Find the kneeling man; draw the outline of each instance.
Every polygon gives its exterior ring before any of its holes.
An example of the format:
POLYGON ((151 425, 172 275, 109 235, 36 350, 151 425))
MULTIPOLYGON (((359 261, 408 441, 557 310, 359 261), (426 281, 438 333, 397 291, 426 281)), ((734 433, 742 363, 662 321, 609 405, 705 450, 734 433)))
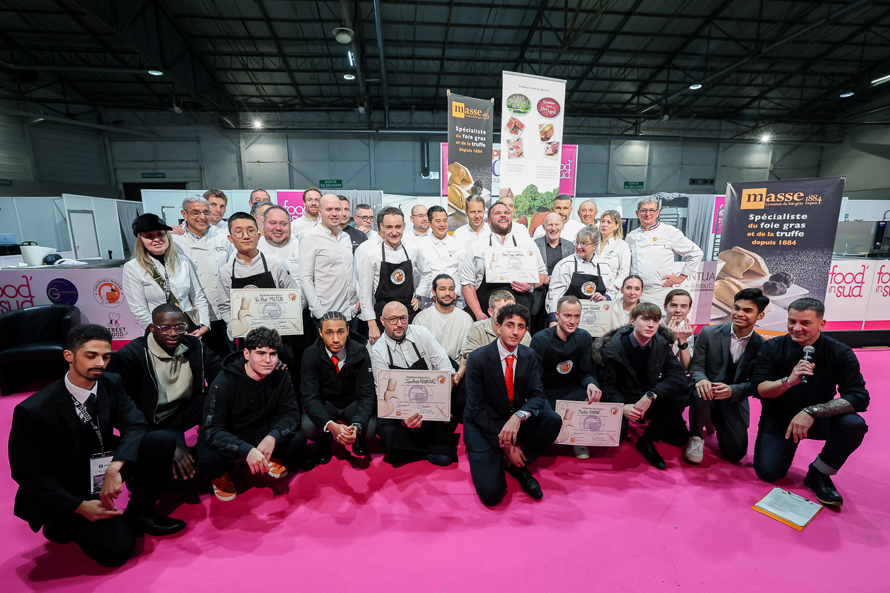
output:
POLYGON ((47 539, 57 543, 75 542, 90 558, 105 566, 121 566, 135 553, 136 534, 167 535, 185 529, 184 521, 154 515, 154 506, 160 491, 167 481, 176 444, 172 434, 165 431, 150 432, 142 414, 125 392, 119 375, 103 373, 112 352, 112 337, 107 329, 98 325, 81 325, 72 329, 67 337, 68 347, 63 354, 70 367, 67 376, 15 406, 8 448, 12 476, 19 486, 15 500, 14 515, 27 521, 34 532, 42 528, 47 539), (122 492, 122 480, 127 480, 131 495, 126 511, 119 510, 114 502, 122 492))
POLYGON ((219 500, 228 501, 234 499, 237 491, 228 473, 240 462, 246 463, 252 474, 267 474, 274 478, 285 477, 288 472, 286 465, 304 460, 306 440, 300 429, 301 414, 289 372, 278 368, 278 352, 282 346, 281 336, 274 330, 261 327, 250 331, 244 339, 244 350, 232 353, 223 360, 223 370, 211 385, 206 400, 200 428, 198 455, 199 469, 211 479, 214 493, 219 500))
POLYGON ((822 504, 840 506, 843 502, 830 477, 838 472, 848 458, 860 445, 868 428, 859 412, 864 412, 869 404, 869 398, 856 356, 851 348, 821 333, 825 324, 823 303, 810 297, 792 301, 788 309, 788 335, 771 339, 760 349, 751 381, 762 401, 762 410, 754 452, 754 469, 761 479, 771 482, 784 477, 790 467, 799 442, 807 438, 826 441, 824 447, 809 467, 804 483, 822 504))
POLYGON ((468 358, 466 375, 467 403, 464 415, 464 437, 474 486, 484 505, 493 506, 499 503, 505 495, 507 487, 504 471, 512 475, 528 495, 537 500, 543 498, 543 492, 528 468, 556 438, 561 427, 561 418, 547 405, 541 381, 541 366, 533 350, 520 344, 528 329, 530 314, 525 306, 513 304, 504 306, 496 317, 498 340, 471 353, 468 358))

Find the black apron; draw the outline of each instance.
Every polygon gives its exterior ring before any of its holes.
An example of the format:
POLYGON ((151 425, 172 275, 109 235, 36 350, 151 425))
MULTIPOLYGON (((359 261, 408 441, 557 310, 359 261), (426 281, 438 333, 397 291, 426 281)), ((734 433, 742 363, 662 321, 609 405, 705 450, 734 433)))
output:
POLYGON ((574 348, 568 355, 557 352, 548 347, 541 358, 542 366, 542 383, 547 386, 545 391, 548 400, 553 408, 557 399, 576 401, 586 401, 586 389, 581 386, 579 380, 579 365, 581 361, 582 352, 581 348, 574 348))
MULTIPOLYGON (((447 455, 457 462, 456 446, 454 441, 455 421, 446 422, 430 421, 424 422, 419 429, 408 429, 401 420, 391 419, 380 419, 380 433, 383 439, 383 445, 385 449, 397 449, 417 451, 429 454, 447 455)), ((425 360, 420 354, 415 344, 411 342, 413 348, 418 357, 417 361, 407 368, 394 365, 391 352, 388 346, 384 344, 389 358, 389 368, 393 370, 430 370, 425 360)))
MULTIPOLYGON (((485 313, 489 308, 489 299, 492 293, 499 290, 506 290, 513 294, 516 300, 516 304, 523 305, 531 310, 532 301, 531 297, 533 290, 526 293, 516 293, 511 287, 510 283, 487 283, 483 272, 482 282, 477 289, 477 296, 481 310, 485 313)), ((514 236, 513 238, 514 247, 519 247, 514 236)), ((492 240, 489 236, 489 246, 492 246, 492 240)))
POLYGON ((375 301, 374 309, 376 315, 375 319, 379 319, 382 315, 383 309, 389 302, 396 301, 404 305, 408 311, 409 323, 414 320, 415 312, 411 304, 414 293, 413 266, 404 244, 400 244, 406 256, 406 261, 397 264, 385 262, 385 240, 381 245, 381 251, 382 257, 377 288, 374 295, 375 301))
POLYGON ((578 258, 574 257, 574 269, 566 295, 572 295, 583 300, 589 300, 592 295, 596 292, 605 295, 606 289, 601 276, 599 263, 597 266, 597 274, 586 274, 578 272, 578 258))

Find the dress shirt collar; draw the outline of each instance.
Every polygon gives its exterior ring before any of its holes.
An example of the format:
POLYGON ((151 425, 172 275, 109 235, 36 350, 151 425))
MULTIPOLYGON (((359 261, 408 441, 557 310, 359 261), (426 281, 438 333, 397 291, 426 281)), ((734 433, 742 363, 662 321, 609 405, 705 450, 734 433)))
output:
POLYGON ((87 390, 76 386, 70 382, 69 378, 70 370, 65 377, 65 384, 70 394, 74 396, 77 401, 84 405, 89 395, 97 393, 98 382, 95 382, 90 390, 87 390))
MULTIPOLYGON (((652 339, 650 339, 645 346, 642 346, 635 337, 635 336, 632 330, 629 335, 629 338, 633 348, 638 348, 642 347, 646 348, 650 347, 652 343, 652 339)), ((654 335, 653 338, 654 340, 654 335)))
POLYGON ((731 323, 730 328, 732 337, 737 340, 742 341, 747 341, 751 336, 754 332, 754 328, 752 327, 748 334, 748 335, 741 337, 736 334, 734 328, 731 323))
POLYGON ((497 340, 497 345, 500 361, 504 362, 508 356, 513 355, 514 357, 514 364, 518 357, 518 353, 519 349, 518 347, 512 352, 508 351, 504 346, 499 337, 497 340))
POLYGON ((184 226, 186 232, 197 240, 199 240, 205 237, 211 237, 210 233, 213 228, 212 226, 208 226, 207 230, 205 231, 204 235, 198 235, 192 232, 187 222, 184 226))
MULTIPOLYGON (((346 348, 344 343, 344 346, 336 356, 340 364, 342 365, 346 358, 346 348)), ((335 355, 325 347, 325 351, 329 359, 335 355)))
POLYGON ((411 338, 411 327, 409 326, 406 331, 405 336, 401 341, 397 341, 393 339, 387 334, 384 331, 383 338, 388 348, 394 352, 396 352, 400 346, 404 345, 408 342, 415 342, 411 338))

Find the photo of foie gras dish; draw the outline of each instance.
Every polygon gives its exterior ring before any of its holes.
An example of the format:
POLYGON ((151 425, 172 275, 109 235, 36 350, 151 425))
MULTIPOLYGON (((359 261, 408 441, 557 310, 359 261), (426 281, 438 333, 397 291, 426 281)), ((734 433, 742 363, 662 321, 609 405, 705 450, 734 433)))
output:
POLYGON ((474 181, 470 172, 465 166, 456 161, 448 165, 447 169, 449 174, 448 185, 448 199, 449 203, 459 210, 463 211, 466 206, 466 200, 473 191, 474 185, 474 181))
POLYGON ((548 123, 546 124, 539 124, 539 130, 540 138, 542 142, 549 142, 553 138, 554 132, 553 124, 548 123))
POLYGON ((730 277, 746 281, 749 286, 759 286, 766 280, 770 273, 767 265, 761 256, 753 252, 734 245, 733 249, 725 250, 718 254, 718 259, 725 263, 718 277, 730 277))
POLYGON ((510 117, 505 126, 509 134, 515 138, 520 137, 525 127, 521 120, 515 117, 510 117))
POLYGON ((508 142, 508 159, 514 159, 523 157, 523 143, 522 139, 517 140, 508 142))
POLYGON ((560 142, 550 142, 545 144, 544 149, 544 155, 546 158, 555 159, 559 158, 559 154, 560 142))

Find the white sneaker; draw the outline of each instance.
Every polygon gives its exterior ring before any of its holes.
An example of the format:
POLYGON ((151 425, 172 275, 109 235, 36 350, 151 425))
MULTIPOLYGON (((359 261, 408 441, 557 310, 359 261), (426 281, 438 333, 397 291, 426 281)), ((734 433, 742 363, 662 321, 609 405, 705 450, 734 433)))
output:
POLYGON ((703 458, 703 447, 704 443, 703 438, 694 436, 689 439, 685 449, 684 457, 690 464, 698 464, 702 462, 703 458))
POLYGON ((584 460, 590 458, 590 453, 588 447, 580 445, 573 445, 573 452, 576 458, 584 460))

